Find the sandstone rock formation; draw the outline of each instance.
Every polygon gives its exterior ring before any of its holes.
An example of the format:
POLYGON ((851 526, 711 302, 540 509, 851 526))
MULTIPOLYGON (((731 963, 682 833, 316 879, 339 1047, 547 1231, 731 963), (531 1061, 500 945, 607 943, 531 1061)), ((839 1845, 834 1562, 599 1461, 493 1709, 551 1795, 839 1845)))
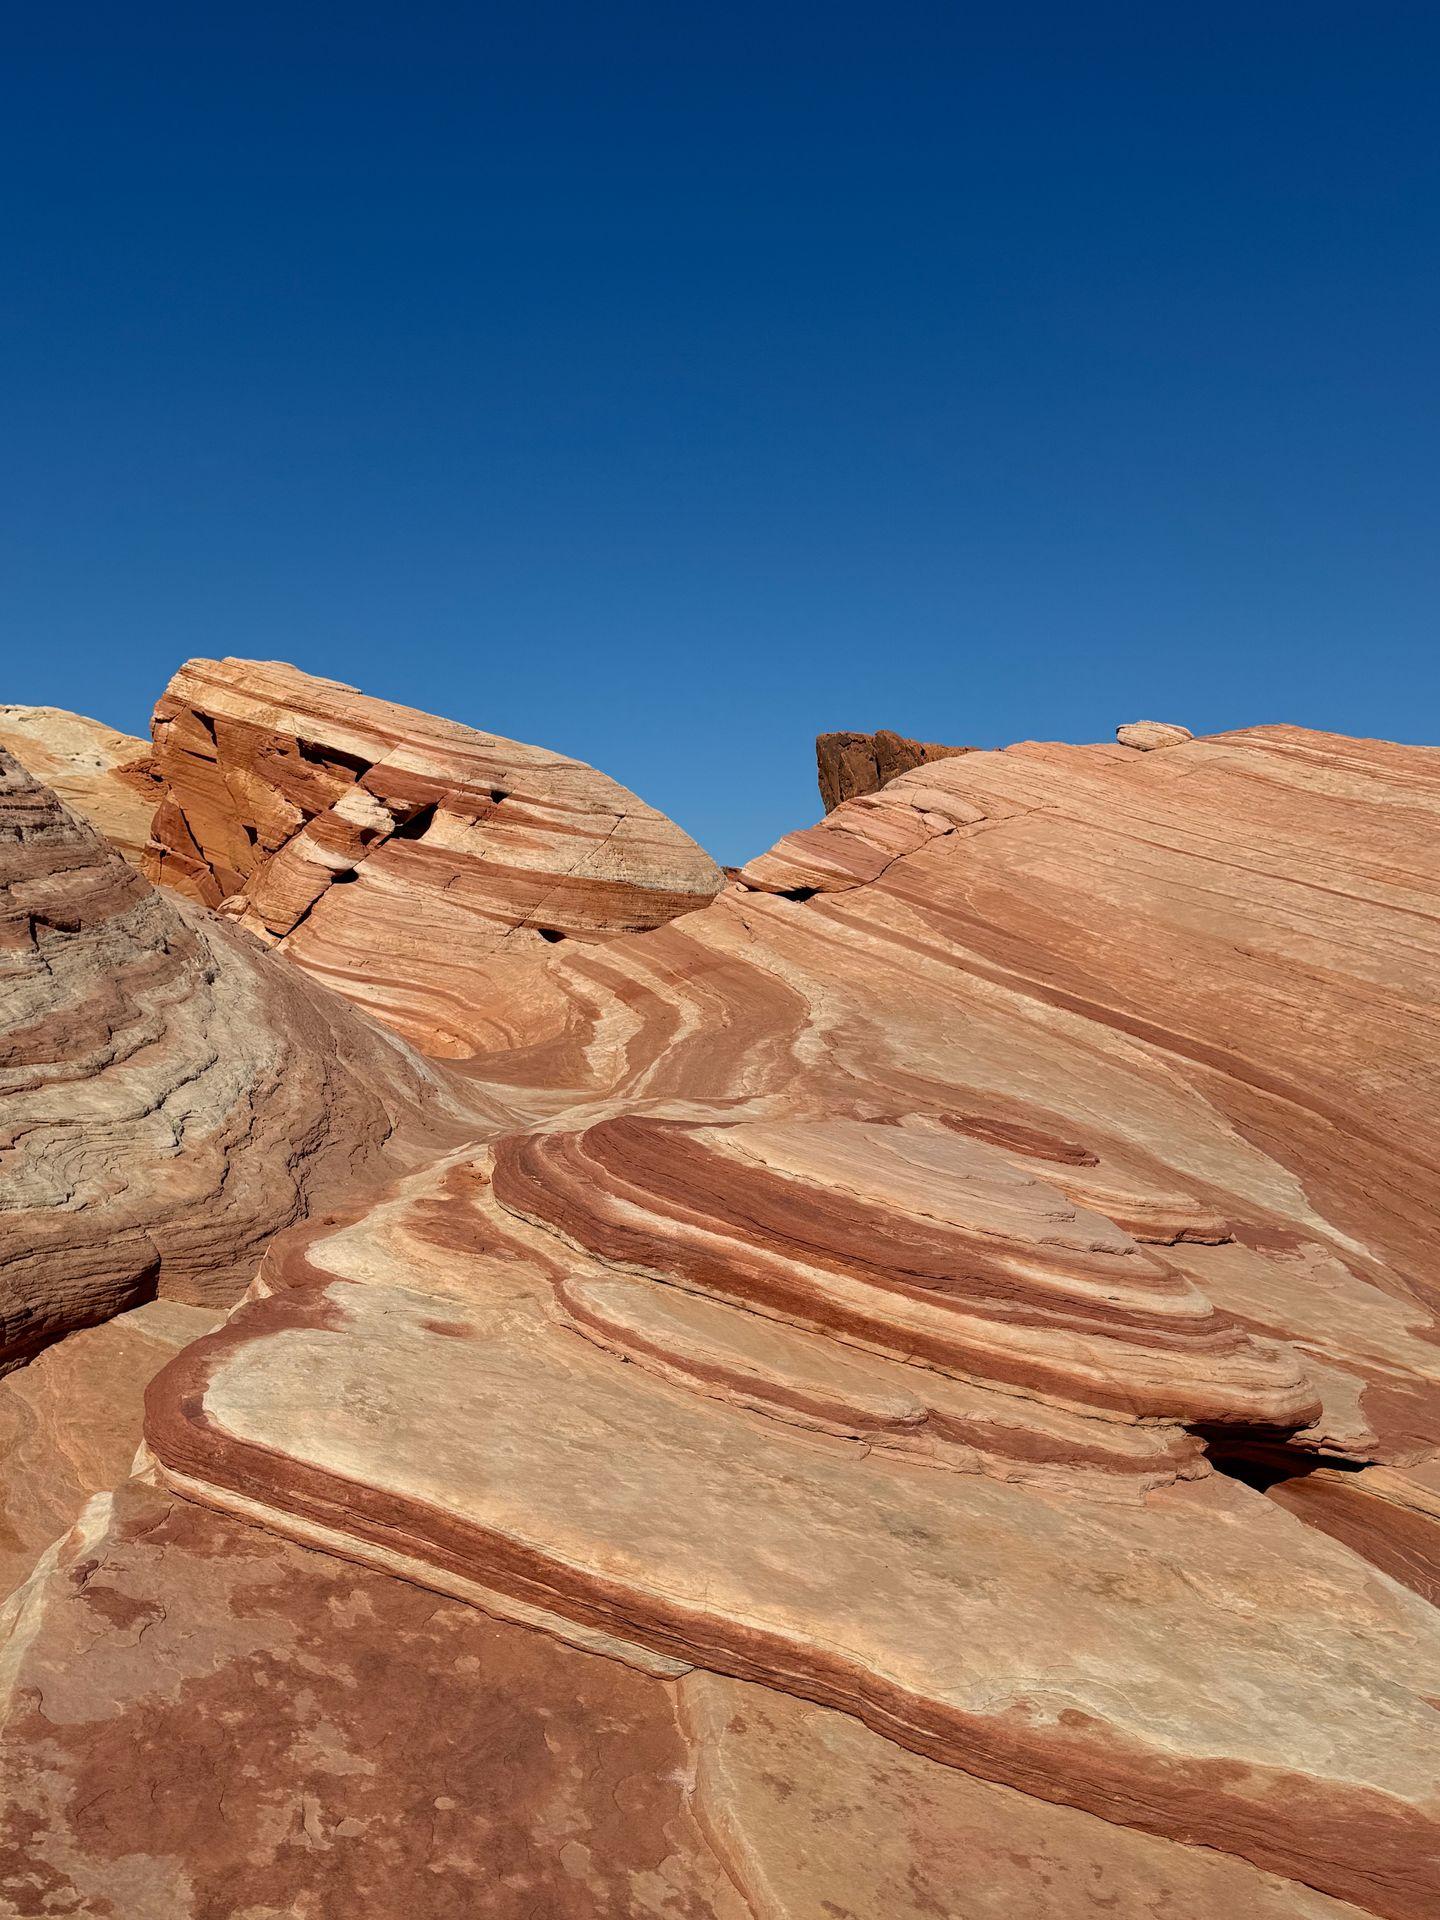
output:
POLYGON ((1122 745, 1143 751, 1150 751, 1179 744, 1194 738, 1189 730, 1177 724, 1145 720, 1123 724, 1116 731, 1117 741, 1122 745))
POLYGON ((1181 1846, 911 1754, 846 1715, 768 1688, 696 1670, 669 1679, 591 1651, 134 1483, 94 1506, 0 1618, 0 1645, 22 1672, 1 1729, 0 1889, 14 1912, 195 1920, 268 1913, 311 1919, 543 1914, 561 1920, 875 1916, 877 1920, 1154 1920, 1221 1920, 1354 1920, 1362 1910, 1212 1848, 1181 1846))
POLYGON ((139 863, 149 839, 151 821, 160 797, 160 788, 151 764, 149 743, 90 719, 54 707, 0 706, 0 749, 10 752, 37 779, 49 787, 68 808, 93 826, 127 858, 139 863))
POLYGON ((226 905, 260 938, 279 945, 296 964, 435 1055, 464 1056, 504 1043, 504 1015, 491 1013, 509 978, 562 938, 592 940, 655 926, 708 901, 723 883, 718 867, 680 829, 614 781, 579 762, 386 702, 276 663, 195 660, 178 672, 155 711, 153 760, 164 786, 146 871, 210 906, 226 905))
POLYGON ((841 802, 877 791, 901 773, 931 761, 966 753, 970 748, 915 741, 883 728, 875 733, 829 732, 816 736, 817 779, 825 812, 832 812, 841 802))
POLYGON ((1386 1914, 1422 1914, 1433 1899, 1435 1722, 1428 1695, 1440 1657, 1440 1615, 1204 1463, 1192 1430, 1302 1430, 1320 1409, 1295 1351, 1256 1342, 1131 1236, 1117 1233, 989 1145, 931 1126, 681 1121, 648 1116, 519 1136, 419 1176, 376 1217, 273 1248, 255 1301, 173 1363, 151 1386, 146 1434, 172 1489, 675 1681, 697 1666, 847 1712, 911 1753, 1175 1840, 1210 1845, 1386 1914))
POLYGON ((463 1134, 268 1244, 245 1303, 149 1382, 141 1476, 95 1500, 11 1601, 0 1629, 0 1772, 12 1783, 0 1892, 17 1909, 199 1920, 230 1913, 676 1915, 1067 1920, 1080 1914, 1428 1919, 1440 1903, 1440 1372, 1435 1291, 1440 753, 1273 727, 1147 750, 1032 745, 921 764, 751 861, 709 906, 634 935, 554 944, 505 976, 487 1047, 449 1082, 474 1104, 463 1134))
POLYGON ((72 1328, 92 1324, 160 1293, 195 1304, 230 1304, 247 1283, 268 1238, 353 1182, 453 1138, 471 1109, 406 1047, 264 952, 249 936, 159 892, 13 760, 0 757, 0 1372, 72 1328))
POLYGON ((0 1381, 0 1593, 7 1594, 28 1578, 41 1555, 74 1524, 92 1496, 115 1487, 129 1474, 141 1433, 144 1392, 151 1378, 177 1351, 216 1326, 224 1317, 223 1310, 154 1300, 60 1339, 0 1381))

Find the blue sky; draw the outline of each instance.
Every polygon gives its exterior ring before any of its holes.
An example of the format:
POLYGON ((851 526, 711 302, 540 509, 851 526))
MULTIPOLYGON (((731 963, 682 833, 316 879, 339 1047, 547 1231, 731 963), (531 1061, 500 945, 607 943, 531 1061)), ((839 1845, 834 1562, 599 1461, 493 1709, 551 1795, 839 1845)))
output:
POLYGON ((70 6, 8 8, 0 35, 0 699, 65 704, 140 732, 170 671, 191 653, 272 656, 596 762, 666 809, 723 859, 740 859, 817 813, 811 742, 819 728, 885 726, 953 742, 1102 738, 1128 717, 1178 718, 1198 731, 1275 719, 1414 740, 1440 740, 1440 377, 1440 14, 1433 5, 749 6, 626 5, 70 6))

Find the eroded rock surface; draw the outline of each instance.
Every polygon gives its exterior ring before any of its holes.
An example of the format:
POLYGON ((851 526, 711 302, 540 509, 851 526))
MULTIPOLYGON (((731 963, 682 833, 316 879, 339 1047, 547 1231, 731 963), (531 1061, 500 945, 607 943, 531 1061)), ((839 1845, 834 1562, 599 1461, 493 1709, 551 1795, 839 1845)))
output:
POLYGON ((149 839, 152 818, 160 798, 160 788, 151 763, 149 743, 83 716, 52 707, 0 705, 0 748, 10 753, 39 781, 50 788, 70 810, 95 827, 111 845, 139 864, 149 839))
POLYGON ((632 937, 560 942, 505 978, 464 1083, 487 1117, 388 1185, 272 1240, 243 1306, 157 1373, 146 1395, 147 1478, 94 1507, 10 1606, 2 1758, 15 1771, 18 1909, 198 1916, 234 1910, 356 1911, 785 1916, 1367 1915, 1425 1920, 1440 1906, 1440 1614, 1431 1603, 1440 1422, 1433 1251, 1437 1239, 1440 753, 1267 727, 1153 750, 1032 745, 919 765, 750 862, 711 905, 632 937), (260 1755, 218 1811, 219 1741, 260 1755), (382 1748, 395 1818, 369 1797, 382 1748))
POLYGON ((475 1915, 664 1920, 688 1914, 747 1920, 750 1912, 699 1829, 686 1788, 689 1753, 668 1688, 645 1676, 389 1577, 287 1543, 137 1484, 99 1500, 0 1617, 0 1661, 14 1676, 0 1713, 0 1905, 17 1918, 61 1913, 112 1920, 237 1920, 240 1915, 468 1920, 475 1915))
POLYGON ((850 1713, 911 1752, 1177 1840, 1212 1845, 1392 1914, 1420 1914, 1432 1898, 1437 1735, 1428 1692, 1440 1661, 1440 1614, 1205 1463, 1182 1423, 1300 1428, 1319 1408, 1293 1353, 1254 1342, 1135 1243, 985 1147, 937 1128, 682 1123, 636 1118, 500 1141, 493 1154, 417 1178, 384 1218, 271 1251, 257 1299, 159 1375, 150 1392, 147 1437, 173 1488, 459 1595, 481 1589, 669 1660, 747 1679, 850 1713))
POLYGON ((178 672, 155 710, 154 761, 166 793, 154 821, 148 873, 212 907, 224 905, 261 939, 279 945, 297 965, 435 1055, 468 1056, 494 1042, 493 1002, 556 940, 592 940, 654 927, 707 902, 723 883, 719 868, 678 827, 626 789, 583 763, 368 696, 278 663, 195 660, 178 672))
POLYGON ((829 732, 816 736, 817 781, 826 813, 832 812, 842 802, 877 791, 901 773, 928 762, 964 753, 972 749, 913 740, 883 728, 873 733, 829 732))
POLYGON ((836 1920, 837 1915, 959 1920, 1210 1920, 1241 1912, 1262 1920, 1354 1920, 1360 1909, 1206 1847, 1184 1847, 978 1780, 892 1745, 853 1719, 773 1690, 697 1672, 669 1681, 134 1483, 95 1505, 0 1617, 0 1663, 12 1676, 0 1718, 0 1898, 17 1917, 61 1913, 101 1920, 234 1920, 234 1915, 507 1920, 836 1920))
POLYGON ((40 1556, 73 1525, 90 1498, 119 1484, 129 1473, 141 1438, 144 1392, 154 1374, 181 1349, 223 1320, 222 1310, 158 1299, 120 1313, 107 1322, 70 1333, 0 1380, 0 1595, 8 1595, 29 1576, 40 1556))
POLYGON ((161 893, 14 761, 0 752, 0 1372, 71 1329, 104 1320, 159 1293, 197 1304, 230 1304, 246 1286, 269 1237, 368 1173, 399 1168, 465 1129, 475 1112, 408 1048, 266 953, 246 934, 161 893))

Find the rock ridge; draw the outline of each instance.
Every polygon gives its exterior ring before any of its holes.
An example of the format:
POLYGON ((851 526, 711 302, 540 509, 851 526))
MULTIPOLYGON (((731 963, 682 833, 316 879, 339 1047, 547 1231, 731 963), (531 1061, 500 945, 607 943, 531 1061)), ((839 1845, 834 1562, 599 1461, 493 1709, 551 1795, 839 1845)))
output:
POLYGON ((488 1045, 488 1009, 517 967, 536 963, 558 939, 595 940, 654 927, 708 902, 724 881, 719 869, 683 831, 618 783, 575 760, 377 699, 279 663, 194 660, 179 670, 157 706, 153 725, 154 765, 164 790, 145 863, 150 876, 228 913, 307 972, 432 1054, 466 1058, 488 1045))
POLYGON ((138 864, 148 843, 151 823, 161 792, 151 763, 149 743, 85 717, 55 707, 0 706, 0 750, 8 751, 38 780, 49 787, 65 805, 99 831, 124 856, 138 864))
MULTIPOLYGON (((471 1912, 805 1920, 1059 1920, 1082 1915, 1427 1920, 1440 1902, 1440 1343, 1433 1269, 1439 1190, 1440 752, 1272 726, 1074 747, 1034 742, 920 762, 749 861, 708 903, 631 932, 544 940, 462 827, 470 908, 499 944, 405 1003, 432 1046, 464 1040, 462 1066, 417 1062, 454 1130, 370 1159, 366 1180, 264 1243, 245 1301, 149 1380, 141 1470, 53 1547, 1 1621, 0 1764, 14 1781, 4 1892, 184 1920, 234 1909, 380 1912, 369 1886, 426 1920, 471 1912)), ((449 793, 391 786, 403 748, 344 733, 347 691, 305 683, 325 731, 248 682, 231 713, 196 686, 167 711, 195 851, 233 920, 293 911, 292 845, 330 873, 312 912, 262 939, 188 904, 181 918, 378 1038, 287 955, 378 860, 426 847, 455 808, 453 743, 435 745, 449 793), (305 791, 315 803, 297 828, 272 798, 305 791)), ((399 1005, 400 965, 381 939, 373 996, 399 1005)))

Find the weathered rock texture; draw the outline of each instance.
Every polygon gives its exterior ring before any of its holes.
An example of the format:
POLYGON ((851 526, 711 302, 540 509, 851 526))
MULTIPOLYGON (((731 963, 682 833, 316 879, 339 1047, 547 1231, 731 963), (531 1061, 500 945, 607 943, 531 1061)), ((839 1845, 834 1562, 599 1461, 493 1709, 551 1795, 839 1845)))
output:
POLYGON ((149 743, 90 719, 54 707, 0 706, 0 748, 11 753, 38 780, 53 790, 68 808, 92 825, 127 858, 139 862, 147 845, 160 790, 151 762, 149 743))
POLYGON ((719 869, 679 828, 617 783, 582 763, 367 696, 276 663, 195 660, 178 672, 155 710, 154 759, 166 793, 156 814, 147 872, 210 906, 228 905, 259 938, 279 945, 296 964, 434 1054, 463 1057, 496 1044, 492 1007, 513 977, 560 939, 594 940, 655 926, 707 902, 723 883, 719 869))
POLYGON ((95 1504, 0 1618, 0 1658, 19 1667, 0 1728, 6 1787, 0 1818, 0 1894, 17 1917, 61 1913, 116 1920, 219 1920, 274 1913, 301 1920, 469 1920, 476 1914, 568 1920, 834 1920, 847 1914, 885 1920, 1154 1920, 1222 1920, 1354 1920, 1360 1910, 1207 1847, 1185 1848, 926 1760, 871 1733, 858 1720, 776 1691, 698 1671, 667 1680, 339 1558, 311 1551, 136 1482, 95 1504))
POLYGON ((634 937, 563 944, 513 976, 469 1083, 498 1116, 389 1185, 271 1241, 246 1302, 150 1382, 145 1478, 94 1504, 10 1605, 0 1766, 14 1782, 9 1896, 19 1913, 120 1911, 201 1920, 227 1912, 786 1916, 1374 1916, 1426 1920, 1440 1908, 1437 1244, 1440 753, 1269 727, 1147 751, 1033 745, 921 765, 753 860, 709 907, 634 937))
POLYGON ((0 1372, 72 1328, 104 1320, 159 1293, 197 1304, 229 1304, 244 1289, 270 1236, 369 1173, 401 1167, 455 1134, 472 1111, 409 1049, 209 913, 164 896, 14 761, 0 752, 0 1372))
POLYGON ((141 1433, 144 1392, 151 1378, 177 1351, 216 1326, 224 1316, 220 1310, 157 1299, 61 1339, 0 1381, 0 1595, 9 1594, 30 1574, 41 1554, 72 1526, 91 1497, 115 1486, 129 1474, 141 1433))
POLYGON ((1123 724, 1116 731, 1117 741, 1122 745, 1144 751, 1150 751, 1183 743, 1194 737, 1188 729, 1178 724, 1145 720, 1123 724))
POLYGON ((818 782, 825 811, 830 813, 843 801, 876 792, 900 774, 925 763, 971 751, 968 747, 919 742, 884 729, 874 733, 830 732, 816 736, 818 782))

